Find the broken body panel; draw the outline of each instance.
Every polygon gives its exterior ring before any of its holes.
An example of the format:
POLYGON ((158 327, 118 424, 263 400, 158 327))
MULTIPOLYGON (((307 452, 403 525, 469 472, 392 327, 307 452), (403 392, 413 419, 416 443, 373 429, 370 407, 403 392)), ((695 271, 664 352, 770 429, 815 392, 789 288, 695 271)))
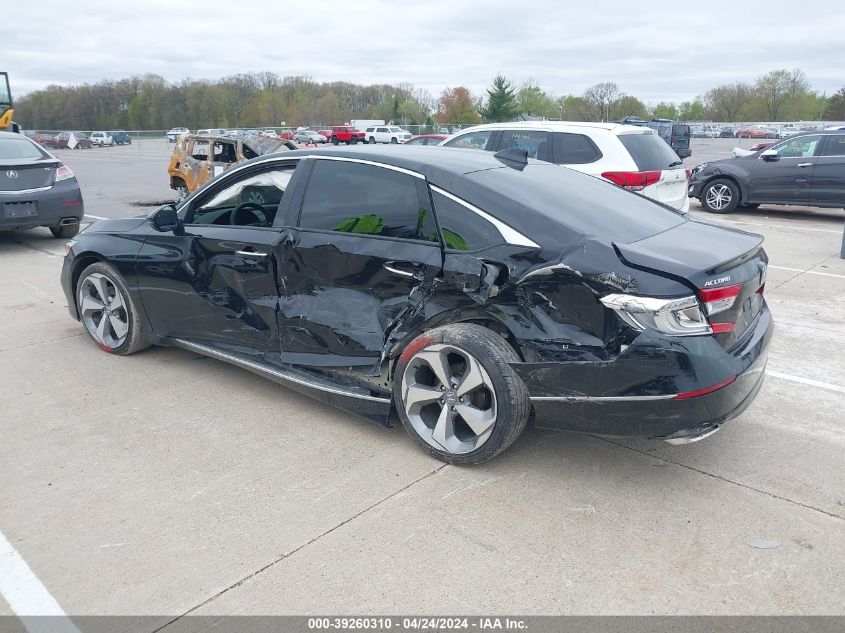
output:
MULTIPOLYGON (((392 367, 408 344, 428 329, 449 323, 476 322, 510 342, 522 360, 511 365, 529 389, 538 426, 626 436, 681 437, 701 434, 742 411, 760 388, 773 323, 762 297, 766 260, 759 236, 704 224, 588 176, 532 162, 515 169, 483 152, 424 147, 382 151, 328 150, 302 152, 254 161, 256 168, 296 166, 270 227, 182 226, 172 232, 157 232, 148 221, 131 226, 105 221, 91 226, 66 259, 61 281, 72 307, 75 278, 92 256, 118 262, 144 307, 145 329, 161 343, 197 348, 350 411, 388 425, 392 403, 392 367), (421 218, 431 211, 443 237, 434 241, 391 239, 376 235, 309 230, 299 223, 313 165, 322 159, 356 161, 406 171, 416 177, 421 218), (734 319, 732 332, 675 337, 650 329, 638 332, 599 300, 612 293, 654 297, 695 296, 714 281, 742 285, 737 304, 721 319, 734 319), (434 202, 446 193, 497 222, 504 239, 474 251, 444 227, 443 207, 434 202), (562 180, 563 197, 541 184, 549 178, 562 180)), ((208 187, 212 193, 237 176, 231 175, 208 187)), ((180 207, 180 215, 190 212, 190 200, 180 207)))

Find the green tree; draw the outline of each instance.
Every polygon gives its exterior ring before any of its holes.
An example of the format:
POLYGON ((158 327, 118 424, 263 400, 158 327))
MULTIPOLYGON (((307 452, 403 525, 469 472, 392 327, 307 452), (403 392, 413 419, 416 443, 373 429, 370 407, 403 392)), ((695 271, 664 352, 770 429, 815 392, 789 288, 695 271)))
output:
POLYGON ((620 120, 626 117, 647 118, 649 117, 648 109, 644 103, 637 98, 629 95, 625 95, 618 99, 610 111, 610 119, 620 120))
POLYGON ((845 121, 845 86, 829 98, 827 100, 822 117, 823 120, 834 121, 845 121))
POLYGON ((555 118, 559 117, 559 109, 557 105, 539 85, 533 78, 529 78, 520 88, 516 95, 516 99, 518 114, 526 114, 548 118, 555 118))
POLYGON ((515 96, 515 91, 510 82, 503 75, 497 75, 491 87, 487 89, 488 100, 487 105, 480 110, 481 115, 487 122, 494 122, 511 121, 518 113, 518 107, 515 96))
POLYGON ((586 107, 586 116, 587 120, 596 121, 608 121, 615 106, 623 95, 619 91, 618 86, 612 82, 604 82, 592 86, 585 91, 582 97, 584 103, 586 107))
POLYGON ((706 119, 706 108, 700 97, 692 101, 682 102, 678 109, 678 119, 686 121, 700 121, 706 119))
POLYGON ((806 94, 809 87, 804 72, 797 68, 791 72, 782 69, 769 72, 758 79, 755 85, 756 96, 762 101, 768 121, 778 121, 788 100, 798 95, 806 94))
POLYGON ((718 86, 708 91, 704 96, 704 103, 713 120, 730 122, 739 121, 748 117, 746 112, 753 98, 753 88, 747 84, 740 82, 718 86))
POLYGON ((653 118, 662 118, 676 120, 679 118, 678 110, 674 103, 660 102, 653 108, 652 112, 653 118))

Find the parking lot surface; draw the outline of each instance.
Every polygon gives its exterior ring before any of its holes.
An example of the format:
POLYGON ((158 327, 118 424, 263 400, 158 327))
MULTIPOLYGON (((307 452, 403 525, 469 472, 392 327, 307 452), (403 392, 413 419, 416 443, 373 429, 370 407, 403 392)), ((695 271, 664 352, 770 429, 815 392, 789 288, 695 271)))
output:
MULTIPOLYGON (((0 234, 0 465, 0 531, 66 614, 160 614, 162 625, 183 614, 358 613, 692 614, 844 614, 845 573, 845 261, 839 258, 845 212, 773 207, 718 217, 702 213, 695 201, 692 214, 765 236, 770 262, 766 292, 776 323, 766 382, 754 405, 707 440, 684 446, 528 429, 510 450, 478 468, 449 467, 421 453, 401 428, 383 429, 227 365, 180 350, 155 348, 127 358, 103 354, 69 315, 58 281, 64 246, 44 229, 0 234)), ((134 216, 172 197, 165 168, 172 145, 154 139, 123 147, 57 152, 78 174, 89 218, 134 216)), ((728 155, 735 139, 694 139, 688 165, 728 155)), ((13 608, 0 598, 0 616, 13 608)))

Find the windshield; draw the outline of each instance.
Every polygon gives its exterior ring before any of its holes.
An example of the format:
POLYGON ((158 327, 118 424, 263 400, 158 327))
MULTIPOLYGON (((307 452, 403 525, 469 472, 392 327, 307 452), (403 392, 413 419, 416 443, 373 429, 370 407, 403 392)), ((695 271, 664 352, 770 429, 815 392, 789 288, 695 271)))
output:
POLYGON ((630 154, 640 171, 655 171, 673 168, 682 166, 682 162, 668 144, 659 137, 653 134, 620 134, 618 137, 630 154))
POLYGON ((25 138, 4 138, 0 140, 0 160, 5 159, 17 159, 36 160, 48 157, 44 152, 43 152, 33 143, 25 138))

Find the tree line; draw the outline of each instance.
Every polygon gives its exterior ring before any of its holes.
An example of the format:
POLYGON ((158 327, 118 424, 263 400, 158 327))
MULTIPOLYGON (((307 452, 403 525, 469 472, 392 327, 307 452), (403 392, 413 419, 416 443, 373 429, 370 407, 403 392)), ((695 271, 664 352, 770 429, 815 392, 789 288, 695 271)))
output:
POLYGON ((466 86, 446 87, 436 99, 427 91, 408 83, 363 85, 346 82, 318 82, 304 76, 280 76, 271 72, 232 75, 216 81, 186 79, 173 83, 155 74, 69 86, 52 85, 19 98, 15 106, 18 119, 25 129, 165 129, 180 125, 188 128, 281 126, 283 120, 287 126, 339 124, 355 119, 384 119, 408 125, 464 124, 513 120, 518 115, 567 120, 588 121, 617 120, 626 117, 727 121, 845 120, 845 86, 829 98, 811 89, 803 71, 772 70, 751 83, 737 82, 716 86, 694 100, 677 103, 662 101, 651 105, 621 91, 615 82, 601 82, 578 94, 553 95, 532 78, 518 85, 498 74, 484 95, 474 95, 466 86))

